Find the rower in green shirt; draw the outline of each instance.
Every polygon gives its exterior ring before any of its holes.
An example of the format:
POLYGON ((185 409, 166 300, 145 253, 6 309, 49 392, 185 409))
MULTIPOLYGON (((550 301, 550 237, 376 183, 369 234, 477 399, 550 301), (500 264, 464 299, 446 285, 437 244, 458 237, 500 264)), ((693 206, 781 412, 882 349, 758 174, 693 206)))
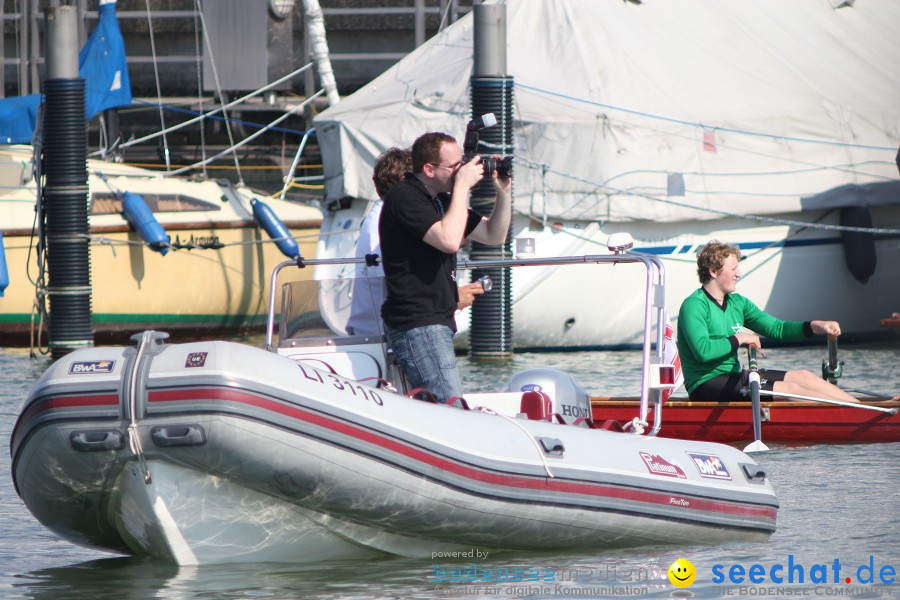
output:
MULTIPOLYGON (((737 282, 741 275, 739 265, 740 249, 735 245, 712 241, 699 249, 697 260, 697 270, 702 286, 683 302, 679 314, 677 347, 681 360, 685 383, 690 399, 696 401, 735 401, 747 399, 740 393, 744 382, 737 351, 740 346, 761 348, 759 335, 779 341, 795 341, 814 334, 840 335, 840 325, 834 321, 782 321, 762 311, 751 301, 735 292, 737 282), (745 326, 756 333, 744 333, 745 326)), ((760 369, 761 389, 852 402, 858 401, 836 386, 805 370, 782 371, 770 369, 760 369)))

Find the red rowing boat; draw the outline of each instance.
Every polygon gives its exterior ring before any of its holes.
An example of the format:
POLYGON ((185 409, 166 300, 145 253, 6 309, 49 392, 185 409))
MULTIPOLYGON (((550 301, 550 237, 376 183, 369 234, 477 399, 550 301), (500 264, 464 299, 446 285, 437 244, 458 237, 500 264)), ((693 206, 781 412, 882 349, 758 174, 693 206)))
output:
MULTIPOLYGON (((763 415, 762 441, 790 444, 849 443, 880 443, 900 441, 900 413, 891 414, 841 406, 815 404, 810 402, 765 402, 761 403, 763 415)), ((677 438, 719 442, 733 444, 751 442, 754 438, 751 402, 693 402, 686 400, 669 400, 663 407, 663 421, 659 437, 677 438)), ((640 402, 637 398, 614 397, 593 397, 591 401, 594 421, 599 424, 609 421, 628 423, 639 414, 640 402)), ((887 409, 900 408, 899 401, 863 403, 887 409)), ((651 425, 655 416, 651 408, 648 419, 651 425)))

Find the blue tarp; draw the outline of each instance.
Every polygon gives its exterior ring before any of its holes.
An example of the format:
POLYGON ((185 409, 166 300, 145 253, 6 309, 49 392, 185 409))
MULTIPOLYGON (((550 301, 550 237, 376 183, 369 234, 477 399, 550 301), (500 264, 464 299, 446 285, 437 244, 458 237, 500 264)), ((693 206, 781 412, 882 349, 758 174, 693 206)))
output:
POLYGON ((131 104, 132 100, 124 43, 117 21, 114 2, 99 5, 100 20, 97 26, 79 54, 79 69, 81 77, 86 80, 86 119, 89 120, 97 113, 108 109, 131 104))
MULTIPOLYGON (((100 18, 97 26, 79 54, 79 75, 86 80, 86 120, 90 120, 97 113, 111 108, 130 105, 132 100, 124 43, 117 21, 114 1, 99 5, 100 18)), ((41 94, 33 94, 28 96, 0 99, 0 143, 12 144, 19 143, 31 143, 36 123, 38 108, 41 102, 41 94)))
POLYGON ((41 102, 41 94, 32 94, 27 96, 7 98, 0 100, 0 143, 7 144, 31 144, 34 132, 38 109, 41 102))
POLYGON ((3 245, 3 235, 1 230, 0 233, 0 297, 4 297, 5 290, 9 284, 9 278, 5 256, 5 253, 3 245))

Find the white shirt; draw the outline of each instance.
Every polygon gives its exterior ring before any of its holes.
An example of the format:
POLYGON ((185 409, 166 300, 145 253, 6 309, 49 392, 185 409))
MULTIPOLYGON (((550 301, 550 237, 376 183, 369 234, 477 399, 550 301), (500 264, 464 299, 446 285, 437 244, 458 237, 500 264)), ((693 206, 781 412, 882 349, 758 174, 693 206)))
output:
MULTIPOLYGON (((383 330, 380 314, 381 307, 386 297, 386 289, 382 264, 375 267, 368 267, 363 264, 356 265, 350 317, 347 324, 347 332, 353 335, 381 335, 383 330)), ((363 258, 368 254, 381 254, 378 226, 383 205, 383 201, 379 198, 370 208, 360 227, 360 233, 355 252, 355 258, 363 258)))

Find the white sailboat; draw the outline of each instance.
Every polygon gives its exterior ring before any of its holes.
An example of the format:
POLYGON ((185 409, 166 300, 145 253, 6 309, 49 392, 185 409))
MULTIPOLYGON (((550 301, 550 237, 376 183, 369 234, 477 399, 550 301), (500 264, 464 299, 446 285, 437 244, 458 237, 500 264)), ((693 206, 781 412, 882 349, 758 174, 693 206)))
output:
MULTIPOLYGON (((163 326, 177 334, 192 335, 214 331, 241 331, 264 324, 268 289, 267 272, 286 255, 312 256, 322 215, 317 207, 267 197, 239 182, 180 176, 174 171, 161 172, 98 159, 87 160, 91 249, 93 330, 100 340, 125 339, 135 330, 163 326), (152 244, 140 236, 140 227, 125 217, 123 194, 140 195, 158 223, 161 238, 152 244), (261 202, 269 206, 268 217, 259 215, 261 202)), ((0 131, 8 145, 0 148, 0 233, 6 259, 0 267, 0 312, 0 338, 6 343, 40 343, 48 288, 42 278, 43 261, 39 248, 40 228, 35 216, 40 203, 41 174, 31 144, 41 98, 36 94, 10 101, 19 111, 0 110, 0 131)), ((87 119, 103 110, 132 103, 124 45, 115 14, 115 0, 100 0, 100 21, 80 56, 80 73, 87 82, 87 119)), ((274 122, 228 149, 193 166, 201 166, 243 145, 323 93, 334 103, 338 98, 328 60, 318 3, 308 0, 310 35, 319 40, 316 61, 325 89, 298 104, 274 122)), ((312 67, 311 63, 249 95, 146 138, 151 138, 200 121, 259 94, 312 67)), ((119 144, 119 149, 141 142, 144 138, 119 144)))
MULTIPOLYGON (((269 205, 296 239, 300 255, 312 256, 322 213, 310 206, 266 198, 246 187, 210 180, 191 180, 167 177, 160 173, 136 167, 90 160, 89 168, 93 328, 99 339, 121 339, 142 328, 165 326, 177 334, 243 330, 264 324, 268 289, 266 273, 285 257, 255 221, 252 203, 259 198, 269 205), (170 240, 170 249, 164 255, 148 246, 122 213, 121 192, 141 195, 170 240)), ((48 292, 39 281, 36 248, 35 207, 38 190, 32 171, 32 148, 20 145, 0 148, 0 206, 9 284, 0 303, 0 338, 6 343, 28 344, 30 336, 37 337, 42 315, 35 305, 35 294, 41 303, 48 292)))
MULTIPOLYGON (((878 319, 894 311, 900 295, 900 181, 895 157, 900 141, 900 31, 900 4, 886 0, 841 3, 812 0, 708 3, 696 0, 674 3, 650 0, 641 2, 507 1, 507 70, 514 78, 514 235, 536 238, 535 257, 601 252, 609 234, 627 227, 640 251, 661 256, 669 273, 668 304, 675 307, 698 286, 693 253, 711 238, 738 243, 744 252, 742 292, 764 309, 785 319, 839 319, 846 336, 862 339, 884 336, 878 319)), ((407 146, 424 131, 447 131, 461 139, 470 112, 473 24, 469 15, 426 43, 365 87, 316 117, 326 179, 326 215, 316 256, 348 256, 368 204, 376 199, 370 176, 375 157, 388 146, 407 146)), ((627 325, 640 306, 614 292, 632 282, 612 284, 547 268, 517 275, 513 283, 515 341, 518 347, 615 347, 636 345, 640 333, 627 325), (564 309, 545 305, 549 290, 564 290, 573 301, 564 309)), ((465 312, 457 320, 462 332, 469 326, 465 312)), ((505 149, 483 148, 483 153, 510 153, 505 149)))

